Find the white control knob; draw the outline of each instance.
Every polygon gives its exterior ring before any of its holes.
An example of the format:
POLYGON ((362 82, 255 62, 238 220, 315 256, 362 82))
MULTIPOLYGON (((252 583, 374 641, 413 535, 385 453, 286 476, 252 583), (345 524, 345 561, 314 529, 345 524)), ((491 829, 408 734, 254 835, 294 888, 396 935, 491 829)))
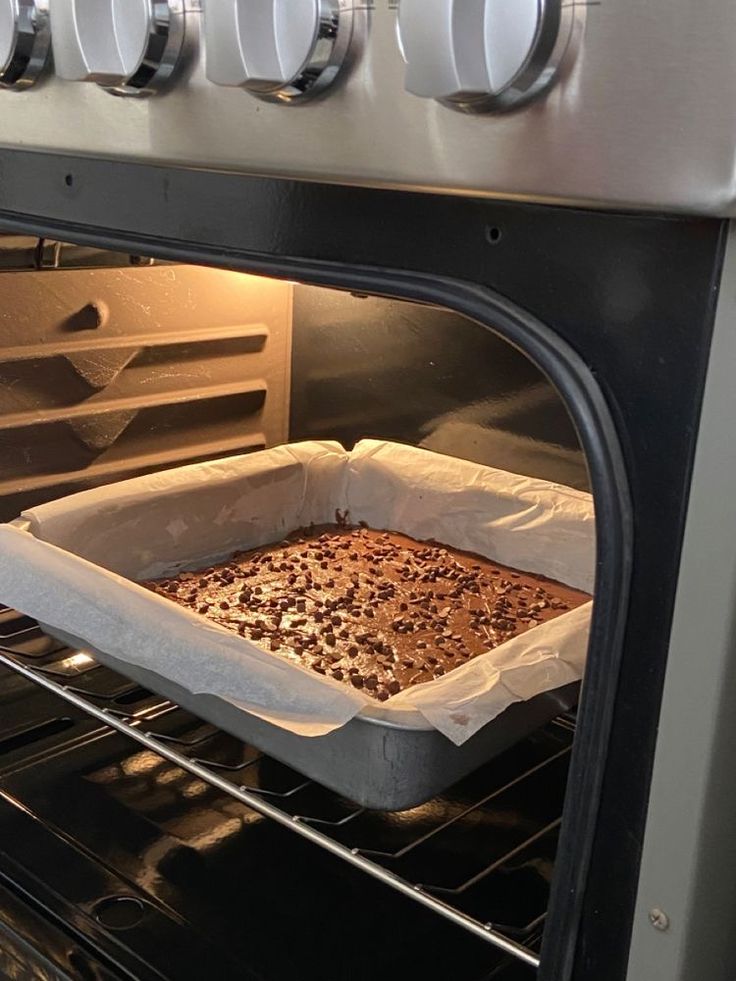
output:
POLYGON ((399 33, 402 52, 407 65, 405 85, 408 91, 420 97, 435 99, 453 107, 472 112, 507 110, 527 101, 554 83, 573 39, 577 37, 584 8, 566 0, 399 0, 399 33))
POLYGON ((184 13, 183 0, 51 0, 51 20, 56 74, 65 80, 94 82, 118 95, 148 95, 161 87, 171 76, 181 56, 184 37, 184 13))
POLYGON ((50 48, 50 31, 47 4, 42 0, 0 0, 0 86, 4 88, 21 89, 34 83, 46 65, 50 48))
POLYGON ((334 81, 345 63, 353 31, 353 3, 346 0, 204 0, 204 27, 207 79, 218 85, 243 87, 253 94, 269 101, 287 103, 323 92, 334 81))

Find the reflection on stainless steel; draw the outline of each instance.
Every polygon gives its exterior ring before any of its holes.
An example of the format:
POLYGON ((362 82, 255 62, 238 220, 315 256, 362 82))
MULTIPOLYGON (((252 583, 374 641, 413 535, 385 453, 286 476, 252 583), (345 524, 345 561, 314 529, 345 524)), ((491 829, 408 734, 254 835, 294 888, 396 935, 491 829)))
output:
POLYGON ((433 451, 457 456, 482 463, 493 459, 493 465, 503 470, 529 475, 539 473, 553 473, 555 481, 582 490, 587 490, 589 485, 585 462, 577 451, 516 434, 490 429, 480 430, 476 420, 465 420, 462 416, 443 421, 439 421, 430 435, 421 441, 420 445, 433 451))
POLYGON ((91 669, 97 666, 91 655, 85 653, 80 651, 60 660, 54 662, 52 666, 48 667, 39 667, 39 670, 47 671, 51 674, 56 674, 64 676, 70 676, 82 674, 91 669))
POLYGON ((443 310, 373 298, 358 298, 324 289, 297 287, 294 291, 294 312, 291 438, 337 438, 347 447, 366 435, 417 444, 437 452, 587 490, 589 486, 585 460, 565 405, 542 374, 525 357, 487 330, 443 310))

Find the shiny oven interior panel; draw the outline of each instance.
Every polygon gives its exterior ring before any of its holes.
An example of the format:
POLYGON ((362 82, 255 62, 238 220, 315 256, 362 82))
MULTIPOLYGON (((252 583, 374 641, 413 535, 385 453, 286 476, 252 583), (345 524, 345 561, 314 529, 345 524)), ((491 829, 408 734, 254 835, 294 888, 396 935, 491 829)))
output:
POLYGON ((572 421, 558 393, 531 361, 500 338, 459 315, 433 307, 187 265, 165 264, 104 267, 121 258, 94 249, 85 252, 80 269, 67 266, 81 260, 70 245, 55 243, 61 266, 32 269, 34 251, 11 237, 0 239, 0 301, 3 311, 3 342, 0 346, 0 520, 11 521, 25 508, 94 486, 164 469, 261 449, 288 441, 331 438, 350 448, 364 436, 401 442, 589 491, 586 464, 572 421))
POLYGON ((377 438, 413 444, 438 452, 589 491, 586 463, 572 421, 559 395, 529 359, 499 337, 449 310, 298 285, 294 289, 294 317, 290 427, 291 439, 320 439, 326 432, 349 448, 368 433, 377 438))
POLYGON ((366 185, 436 190, 599 206, 729 214, 736 210, 736 127, 730 97, 736 77, 736 7, 723 0, 647 0, 564 3, 560 0, 463 4, 463 0, 340 0, 230 4, 224 0, 172 0, 152 6, 148 0, 117 6, 106 0, 95 6, 67 0, 48 0, 23 0, 22 4, 3 3, 0 38, 0 143, 9 146, 366 185))
MULTIPOLYGON (((142 265, 117 268, 63 268, 0 273, 0 303, 4 315, 0 353, 0 520, 10 521, 26 507, 94 486, 157 470, 265 448, 288 439, 291 329, 291 288, 287 284, 210 269, 171 265, 142 265)), ((25 260, 22 250, 0 248, 6 262, 25 260)), ((102 263, 101 255, 90 250, 84 261, 102 263)), ((62 264, 67 262, 68 246, 59 246, 62 264)))

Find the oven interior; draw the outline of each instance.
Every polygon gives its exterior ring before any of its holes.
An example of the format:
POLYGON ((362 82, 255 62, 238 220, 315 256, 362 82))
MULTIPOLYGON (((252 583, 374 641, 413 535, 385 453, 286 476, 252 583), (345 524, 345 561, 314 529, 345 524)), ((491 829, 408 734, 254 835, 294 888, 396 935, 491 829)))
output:
MULTIPOLYGON (((416 977, 514 981, 532 977, 540 952, 575 727, 574 713, 559 718, 423 806, 395 814, 364 811, 123 677, 48 638, 27 618, 5 607, 0 614, 0 643, 27 674, 0 669, 0 901, 6 923, 0 934, 0 967, 6 972, 36 956, 72 977, 326 979, 416 977), (133 729, 155 741, 147 745, 128 738, 133 729), (61 686, 77 703, 58 697, 61 686)), ((487 327, 435 307, 205 268, 15 237, 0 248, 0 305, 3 321, 0 374, 0 520, 12 520, 25 507, 109 481, 301 439, 334 438, 349 447, 365 436, 390 439, 584 489, 589 487, 584 455, 562 398, 528 358, 487 327)))

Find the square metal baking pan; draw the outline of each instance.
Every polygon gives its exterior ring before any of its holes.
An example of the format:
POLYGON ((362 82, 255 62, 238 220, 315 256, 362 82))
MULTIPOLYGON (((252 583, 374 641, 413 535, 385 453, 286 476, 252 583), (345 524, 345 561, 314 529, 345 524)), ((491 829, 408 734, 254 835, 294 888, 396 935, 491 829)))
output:
POLYGON ((369 809, 399 811, 423 804, 498 754, 576 704, 580 687, 579 681, 536 696, 529 700, 513 704, 459 747, 435 729, 401 725, 362 713, 327 735, 311 737, 297 735, 265 721, 214 695, 191 693, 169 679, 95 649, 81 639, 42 624, 42 629, 68 646, 91 652, 102 664, 182 706, 187 710, 349 799, 369 809))

